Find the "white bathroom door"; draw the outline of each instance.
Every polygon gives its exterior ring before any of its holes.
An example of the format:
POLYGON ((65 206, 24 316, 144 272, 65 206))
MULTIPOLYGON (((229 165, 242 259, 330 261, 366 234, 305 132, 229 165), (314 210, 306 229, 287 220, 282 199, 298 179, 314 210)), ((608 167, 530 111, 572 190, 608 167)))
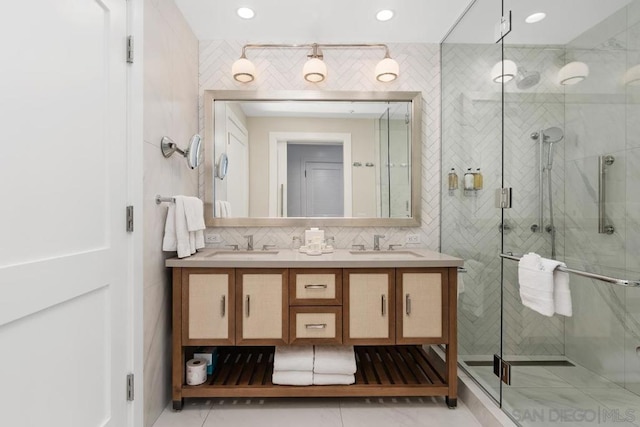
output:
POLYGON ((6 3, 0 16, 0 94, 0 126, 3 144, 0 153, 0 324, 0 426, 96 427, 101 426, 131 426, 132 408, 126 400, 126 374, 132 363, 131 254, 132 236, 125 231, 125 210, 128 194, 127 123, 126 0, 31 0, 6 3))

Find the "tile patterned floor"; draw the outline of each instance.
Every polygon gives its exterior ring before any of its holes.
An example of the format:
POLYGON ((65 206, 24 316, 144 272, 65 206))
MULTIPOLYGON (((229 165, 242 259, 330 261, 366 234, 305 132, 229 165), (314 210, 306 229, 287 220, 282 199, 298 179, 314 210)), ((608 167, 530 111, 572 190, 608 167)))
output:
POLYGON ((419 427, 431 426, 436 427, 473 427, 481 425, 462 402, 458 400, 458 408, 454 410, 448 409, 443 398, 352 398, 330 399, 316 398, 290 399, 249 399, 218 398, 214 399, 186 399, 183 411, 174 412, 169 404, 153 427, 243 427, 247 426, 286 427, 419 427))
MULTIPOLYGON (((512 366, 511 371, 512 385, 503 387, 503 409, 525 427, 570 427, 577 426, 588 427, 593 426, 640 427, 640 397, 609 380, 577 365, 573 366, 512 366)), ((471 376, 475 376, 484 388, 489 389, 494 396, 499 394, 499 383, 493 373, 493 368, 489 366, 474 366, 469 368, 471 376)))

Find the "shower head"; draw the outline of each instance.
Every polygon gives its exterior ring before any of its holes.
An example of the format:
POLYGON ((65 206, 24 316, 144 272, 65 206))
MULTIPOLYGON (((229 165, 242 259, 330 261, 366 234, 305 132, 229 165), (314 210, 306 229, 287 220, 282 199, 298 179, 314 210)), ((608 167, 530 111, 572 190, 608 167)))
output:
POLYGON ((551 127, 546 129, 545 129, 541 132, 544 136, 544 142, 555 143, 559 142, 564 138, 564 134, 562 129, 558 127, 551 127))
POLYGON ((530 72, 520 66, 516 79, 516 84, 518 88, 522 90, 531 88, 532 87, 539 83, 540 79, 540 73, 536 71, 532 71, 530 72))

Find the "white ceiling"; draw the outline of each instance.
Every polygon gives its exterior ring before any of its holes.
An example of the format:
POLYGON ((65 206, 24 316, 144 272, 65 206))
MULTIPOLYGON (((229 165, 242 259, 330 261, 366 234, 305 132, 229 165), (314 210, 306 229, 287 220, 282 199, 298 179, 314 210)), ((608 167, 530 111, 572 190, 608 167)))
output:
MULTIPOLYGON (((250 43, 383 43, 406 42, 439 43, 473 0, 175 0, 192 29, 199 40, 241 40, 250 43), (379 22, 374 18, 377 11, 388 8, 395 11, 394 19, 386 22, 379 22), (240 19, 235 10, 241 6, 247 6, 254 9, 256 16, 250 20, 240 19)), ((505 41, 510 44, 567 44, 578 36, 630 2, 629 0, 504 0, 506 9, 513 10, 513 31, 505 41), (536 24, 525 24, 524 19, 529 13, 545 11, 548 18, 536 24)), ((452 43, 495 43, 495 29, 501 10, 501 0, 478 0, 447 40, 452 43)))
POLYGON ((405 42, 439 43, 472 0, 175 0, 178 6, 199 40, 243 40, 256 43, 306 43, 313 42, 336 43, 382 43, 405 42), (235 10, 241 6, 251 7, 256 14, 252 20, 245 20, 238 17, 235 10), (395 11, 394 18, 386 22, 378 22, 374 16, 380 9, 391 9, 395 11))

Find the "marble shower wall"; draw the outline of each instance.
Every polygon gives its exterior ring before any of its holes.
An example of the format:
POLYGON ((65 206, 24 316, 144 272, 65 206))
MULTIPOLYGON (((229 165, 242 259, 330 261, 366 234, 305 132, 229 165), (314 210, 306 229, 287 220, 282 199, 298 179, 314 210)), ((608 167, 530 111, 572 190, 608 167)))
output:
MULTIPOLYGON (((463 175, 467 168, 480 168, 484 176, 484 188, 476 192, 465 192, 461 189, 449 193, 445 179, 442 188, 442 251, 464 257, 467 273, 463 276, 465 291, 460 297, 459 312, 459 347, 464 355, 490 355, 500 351, 501 315, 500 261, 501 239, 500 231, 501 211, 494 205, 494 189, 501 187, 502 171, 501 123, 502 107, 501 85, 491 82, 488 70, 501 59, 500 45, 445 44, 442 48, 443 82, 443 175, 453 168, 458 172, 461 188, 463 175)), ((506 47, 504 56, 530 71, 540 71, 542 80, 530 89, 518 89, 514 81, 505 84, 504 115, 504 184, 514 188, 514 208, 505 211, 505 223, 508 228, 504 237, 504 250, 519 253, 534 251, 545 256, 550 256, 551 241, 548 233, 532 233, 531 226, 538 222, 538 143, 530 138, 531 133, 550 126, 563 126, 564 118, 562 89, 553 81, 553 68, 557 52, 539 47, 506 47)), ((545 318, 521 306, 514 265, 506 264, 504 295, 504 354, 509 355, 556 355, 564 353, 564 323, 562 318, 545 318)), ((564 153, 561 149, 556 151, 552 182, 559 255, 563 254, 564 178, 563 161, 564 153)), ((547 195, 545 196, 545 225, 549 219, 547 195)))
POLYGON ((143 185, 144 199, 143 211, 144 235, 144 420, 145 426, 152 426, 171 398, 171 290, 170 271, 164 267, 165 258, 176 254, 162 252, 162 241, 168 204, 156 205, 155 194, 168 196, 176 194, 197 195, 198 183, 197 173, 190 170, 184 158, 177 155, 165 160, 160 149, 160 141, 163 136, 169 136, 180 146, 187 144, 191 135, 198 131, 198 42, 173 0, 145 0, 144 11, 144 177, 143 185))
MULTIPOLYGON (((421 244, 416 246, 437 250, 439 246, 440 174, 440 46, 435 44, 390 44, 389 48, 393 58, 399 62, 401 73, 397 80, 388 84, 377 82, 373 75, 373 69, 380 58, 379 52, 374 50, 328 50, 324 58, 329 70, 328 80, 319 84, 308 83, 302 78, 301 71, 307 58, 303 50, 285 49, 251 50, 249 55, 257 70, 257 80, 248 84, 240 84, 233 79, 230 72, 233 62, 239 57, 243 45, 251 41, 216 40, 200 42, 200 130, 204 129, 202 98, 203 90, 327 90, 360 91, 419 91, 423 93, 422 160, 422 223, 419 228, 325 227, 326 235, 334 236, 337 248, 346 248, 354 244, 365 244, 368 248, 372 247, 374 234, 382 234, 386 236, 381 243, 404 243, 406 234, 420 234, 421 244)), ((208 231, 220 234, 225 244, 246 245, 246 240, 241 236, 253 233, 256 247, 266 244, 274 244, 280 247, 290 247, 293 236, 302 236, 304 228, 280 227, 231 228, 223 227, 208 231)), ((200 178, 200 194, 203 195, 203 177, 200 178)), ((269 40, 260 40, 262 44, 269 40)))
MULTIPOLYGON (((566 262, 573 267, 607 275, 635 279, 640 278, 640 230, 639 195, 640 175, 638 168, 640 157, 640 87, 624 84, 624 75, 628 69, 640 63, 640 1, 636 0, 568 44, 567 55, 590 66, 590 75, 583 83, 567 88, 565 109, 567 134, 566 143, 566 262), (606 178, 607 200, 606 206, 608 223, 616 227, 613 235, 598 234, 598 157, 602 155, 614 155, 615 163, 607 168, 606 178)), ((571 276, 574 316, 566 321, 566 353, 568 357, 597 373, 640 395, 640 358, 635 351, 640 344, 640 289, 628 289, 598 281, 571 276)))

